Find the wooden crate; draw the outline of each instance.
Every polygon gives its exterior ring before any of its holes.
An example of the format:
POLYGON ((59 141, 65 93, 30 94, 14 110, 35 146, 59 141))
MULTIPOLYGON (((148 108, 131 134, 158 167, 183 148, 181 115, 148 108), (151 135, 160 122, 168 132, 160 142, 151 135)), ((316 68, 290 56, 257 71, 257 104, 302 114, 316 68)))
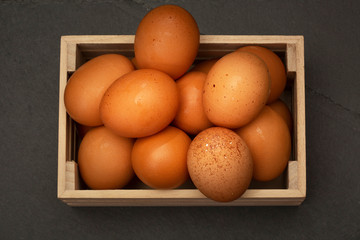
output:
POLYGON ((59 100, 58 164, 58 198, 70 206, 229 206, 300 205, 306 197, 306 162, 305 129, 305 91, 304 68, 304 41, 303 36, 250 36, 206 35, 200 36, 200 46, 197 60, 201 60, 216 57, 220 57, 245 45, 257 45, 266 47, 272 50, 282 58, 287 70, 287 86, 282 98, 288 105, 292 111, 294 124, 292 154, 285 172, 278 178, 273 181, 265 183, 253 182, 248 190, 244 193, 242 197, 234 201, 226 203, 215 202, 207 198, 190 183, 185 184, 178 189, 170 190, 158 190, 150 189, 136 181, 123 189, 115 190, 93 190, 85 189, 80 177, 76 161, 77 149, 79 142, 75 132, 75 125, 66 112, 64 104, 64 90, 69 76, 82 64, 93 57, 107 53, 119 53, 130 58, 134 56, 133 47, 134 35, 116 35, 114 36, 62 36, 61 41, 60 68, 59 100))

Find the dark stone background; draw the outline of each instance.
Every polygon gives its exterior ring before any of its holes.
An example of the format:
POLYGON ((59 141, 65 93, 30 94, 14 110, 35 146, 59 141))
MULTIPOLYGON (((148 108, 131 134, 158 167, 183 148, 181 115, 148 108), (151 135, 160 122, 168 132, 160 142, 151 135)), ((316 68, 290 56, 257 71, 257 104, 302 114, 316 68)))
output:
POLYGON ((136 239, 241 239, 360 239, 360 70, 360 1, 250 1, 116 1, 0 1, 0 130, 0 239, 113 239, 117 237, 136 239), (300 207, 128 207, 106 208, 70 208, 57 199, 57 148, 59 49, 61 35, 135 34, 138 23, 148 10, 164 3, 174 3, 186 8, 196 19, 202 34, 261 35, 305 35, 307 149, 307 198, 300 207))

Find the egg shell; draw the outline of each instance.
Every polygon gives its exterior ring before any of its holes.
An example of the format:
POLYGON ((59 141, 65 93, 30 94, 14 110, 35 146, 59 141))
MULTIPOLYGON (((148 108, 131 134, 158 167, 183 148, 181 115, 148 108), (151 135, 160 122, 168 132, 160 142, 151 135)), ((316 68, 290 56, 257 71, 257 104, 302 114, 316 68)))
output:
POLYGON ((208 73, 204 86, 203 100, 204 110, 209 120, 213 123, 218 126, 229 128, 237 128, 246 124, 256 117, 265 105, 270 92, 270 82, 268 70, 264 62, 258 57, 252 53, 236 51, 228 54, 218 60, 208 73))
POLYGON ((100 105, 100 113, 103 124, 120 136, 135 138, 144 137, 157 133, 169 125, 175 117, 179 103, 177 87, 173 79, 165 73, 152 69, 143 69, 133 71, 121 77, 112 84, 105 93, 100 105))
POLYGON ((81 143, 78 152, 78 163, 81 176, 85 183, 92 189, 116 189, 124 187, 132 178, 134 174, 131 164, 131 153, 134 141, 133 139, 126 138, 118 136, 108 129, 102 126, 91 129, 91 130, 86 134, 81 143))
POLYGON ((213 125, 208 119, 204 112, 202 100, 203 88, 206 77, 206 73, 195 71, 193 71, 186 74, 176 81, 177 86, 179 95, 179 107, 175 118, 173 122, 173 125, 181 129, 187 133, 192 135, 196 135, 201 131, 213 125))
POLYGON ((270 94, 267 103, 271 103, 280 97, 285 88, 287 79, 286 74, 285 67, 279 56, 272 51, 266 48, 259 46, 244 46, 236 51, 245 51, 250 52, 256 55, 262 59, 266 64, 269 70, 271 81, 270 94))
POLYGON ((249 124, 235 131, 245 141, 251 152, 254 163, 254 179, 261 181, 269 181, 274 179, 281 175, 285 169, 289 160, 291 152, 291 138, 289 130, 284 120, 275 112, 270 107, 265 106, 261 113, 249 124))
POLYGON ((232 201, 240 197, 247 189, 252 179, 253 169, 253 164, 250 151, 245 142, 234 132, 228 129, 220 127, 212 127, 200 132, 191 143, 188 152, 188 158, 187 163, 190 176, 194 184, 204 195, 213 200, 221 202, 227 202, 232 201))
POLYGON ((64 100, 66 109, 71 118, 82 125, 91 126, 98 126, 103 124, 100 118, 99 107, 103 95, 109 86, 117 79, 123 75, 134 70, 134 66, 128 58, 118 54, 105 54, 92 59, 81 66, 75 71, 68 81, 65 89, 64 100))
POLYGON ((290 133, 292 132, 293 124, 292 114, 291 113, 289 108, 288 107, 281 99, 277 99, 277 100, 268 105, 273 110, 283 118, 283 119, 286 123, 290 131, 290 133))
POLYGON ((187 151, 190 144, 191 140, 183 131, 174 127, 170 126, 158 133, 148 137, 137 139, 132 150, 132 165, 135 172, 139 179, 147 185, 153 188, 162 189, 170 189, 178 187, 188 179, 187 162, 187 151))
POLYGON ((162 5, 150 11, 141 21, 137 29, 135 37, 134 48, 138 68, 150 68, 160 70, 170 75, 172 78, 177 79, 187 71, 194 61, 199 47, 200 36, 198 27, 196 21, 189 12, 179 6, 171 5, 162 5))

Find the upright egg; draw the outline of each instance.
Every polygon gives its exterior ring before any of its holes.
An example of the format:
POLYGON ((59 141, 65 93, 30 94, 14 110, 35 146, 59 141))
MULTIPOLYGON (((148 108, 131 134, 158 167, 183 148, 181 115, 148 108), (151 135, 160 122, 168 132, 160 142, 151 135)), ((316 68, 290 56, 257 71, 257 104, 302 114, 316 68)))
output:
POLYGON ((195 71, 191 71, 180 78, 176 82, 178 90, 179 96, 179 107, 175 118, 173 124, 187 133, 193 135, 197 134, 201 131, 213 125, 208 119, 204 112, 202 100, 203 88, 204 83, 206 78, 206 74, 202 72, 195 71))
POLYGON ((78 152, 78 163, 81 176, 85 183, 92 189, 114 189, 121 188, 127 184, 132 178, 134 174, 131 163, 131 153, 134 141, 131 139, 118 136, 113 133, 113 132, 102 126, 103 127, 97 127, 92 129, 86 134, 81 143, 78 152))
POLYGON ((267 103, 271 103, 278 99, 284 90, 286 83, 286 76, 285 67, 279 56, 272 51, 266 48, 259 46, 244 46, 236 51, 245 51, 250 52, 256 55, 262 59, 266 64, 269 70, 271 81, 270 94, 267 103))
POLYGON ((291 152, 291 138, 289 130, 284 120, 275 112, 270 107, 265 106, 259 115, 250 123, 236 130, 237 134, 245 141, 251 152, 254 163, 254 179, 261 181, 270 181, 280 176, 285 169, 289 160, 291 152))
POLYGON ((187 162, 187 153, 191 140, 183 131, 174 127, 170 126, 158 133, 148 137, 137 139, 132 150, 132 165, 135 172, 139 179, 147 185, 153 188, 162 189, 170 189, 178 187, 188 179, 187 162))
POLYGON ((189 68, 195 59, 198 49, 200 36, 198 27, 196 21, 189 12, 179 6, 171 5, 163 5, 151 10, 141 21, 137 29, 135 37, 134 48, 138 68, 150 68, 159 70, 169 74, 172 78, 176 79, 183 75, 189 68))
POLYGON ((268 70, 264 62, 258 57, 251 53, 238 51, 227 54, 216 62, 210 70, 208 74, 204 85, 203 102, 205 114, 211 122, 218 126, 229 128, 237 128, 246 124, 256 117, 265 105, 270 92, 270 83, 268 70))
POLYGON ((174 119, 177 111, 179 102, 176 84, 170 76, 160 71, 152 69, 139 69, 126 74, 115 81, 108 89, 104 95, 100 105, 100 109, 101 119, 104 125, 120 136, 135 138, 148 136, 156 133, 168 126, 174 119))
POLYGON ((244 141, 234 131, 221 127, 212 127, 201 132, 195 137, 191 143, 188 151, 187 162, 189 172, 191 179, 196 187, 207 197, 213 200, 221 202, 227 202, 232 201, 240 197, 247 189, 252 179, 253 167, 252 157, 249 149, 244 141))
POLYGON ((134 66, 128 58, 118 54, 105 54, 92 59, 78 68, 69 79, 65 89, 64 98, 66 109, 71 118, 82 125, 91 126, 98 126, 103 124, 100 118, 99 105, 104 94, 108 87, 117 79, 123 75, 134 70, 134 66))

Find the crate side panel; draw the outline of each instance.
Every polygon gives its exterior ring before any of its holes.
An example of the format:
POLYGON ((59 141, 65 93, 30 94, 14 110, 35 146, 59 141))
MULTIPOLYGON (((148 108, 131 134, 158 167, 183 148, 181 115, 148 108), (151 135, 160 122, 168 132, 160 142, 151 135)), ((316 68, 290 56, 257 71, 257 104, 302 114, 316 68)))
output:
POLYGON ((296 114, 296 129, 297 133, 296 140, 297 151, 298 169, 298 186, 300 191, 306 196, 306 134, 305 111, 305 79, 304 56, 304 39, 299 37, 296 47, 296 63, 297 67, 296 86, 296 114))
POLYGON ((64 102, 64 97, 63 95, 66 84, 67 78, 67 43, 65 39, 61 37, 60 57, 60 61, 59 90, 59 108, 58 131, 58 196, 62 195, 65 190, 66 182, 66 166, 65 166, 67 154, 68 154, 67 149, 67 132, 68 124, 64 102))

